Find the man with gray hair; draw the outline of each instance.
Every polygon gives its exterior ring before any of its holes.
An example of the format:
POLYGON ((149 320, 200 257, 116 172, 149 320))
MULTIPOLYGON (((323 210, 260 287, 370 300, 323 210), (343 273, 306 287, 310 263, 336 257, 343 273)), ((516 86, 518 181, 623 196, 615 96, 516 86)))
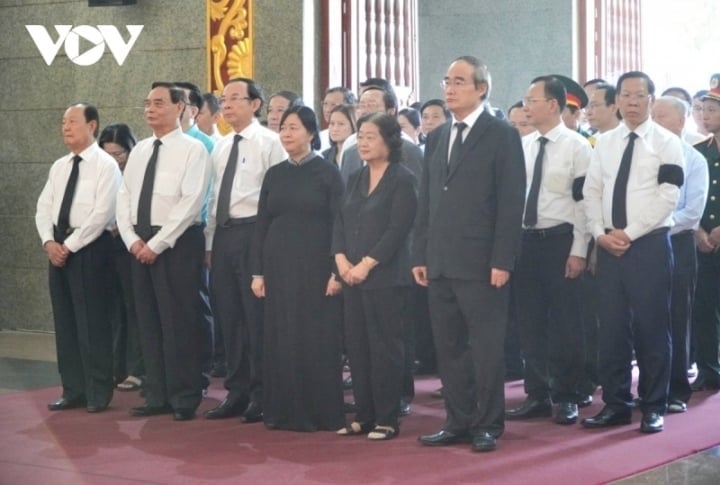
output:
MULTIPOLYGON (((671 308, 672 357, 668 401, 668 411, 677 413, 686 411, 688 401, 692 393, 687 374, 689 362, 690 331, 697 273, 697 257, 694 234, 700 223, 708 193, 709 174, 707 164, 702 154, 686 142, 682 140, 683 152, 685 158, 684 183, 680 190, 680 196, 673 215, 674 224, 670 231, 674 263, 672 279, 671 308)), ((676 97, 668 95, 656 99, 651 112, 654 121, 681 138, 689 107, 688 103, 676 97)))

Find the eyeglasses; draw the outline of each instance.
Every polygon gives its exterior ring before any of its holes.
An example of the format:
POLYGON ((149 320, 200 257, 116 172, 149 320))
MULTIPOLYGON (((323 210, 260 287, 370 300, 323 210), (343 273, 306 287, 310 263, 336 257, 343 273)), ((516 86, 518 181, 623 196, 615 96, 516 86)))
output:
POLYGON ((641 93, 624 93, 624 92, 619 94, 619 98, 625 101, 629 101, 630 100, 638 102, 646 100, 649 98, 649 94, 641 93))
POLYGON ((523 106, 527 106, 538 102, 544 101, 546 102, 550 100, 549 98, 536 98, 526 97, 522 99, 522 102, 523 106))
POLYGON ((453 79, 446 78, 441 81, 441 85, 443 89, 450 87, 456 88, 472 84, 474 84, 474 81, 455 78, 453 79))
POLYGON ((252 100, 252 98, 247 96, 243 97, 237 96, 232 96, 228 99, 226 98, 222 98, 218 101, 221 105, 224 104, 229 101, 249 100, 252 100))
POLYGON ((363 111, 376 110, 377 110, 381 109, 381 105, 377 103, 358 103, 357 108, 363 111))

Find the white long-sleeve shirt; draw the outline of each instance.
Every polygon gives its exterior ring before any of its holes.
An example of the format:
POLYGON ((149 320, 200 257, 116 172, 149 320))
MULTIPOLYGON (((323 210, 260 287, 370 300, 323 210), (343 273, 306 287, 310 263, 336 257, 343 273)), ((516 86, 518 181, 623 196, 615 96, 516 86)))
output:
MULTIPOLYGON (((64 241, 65 246, 72 252, 76 252, 95 240, 106 229, 111 228, 115 217, 116 195, 121 182, 121 175, 116 161, 94 142, 88 147, 78 154, 82 159, 78 166, 78 179, 69 215, 69 225, 74 231, 64 241)), ((74 153, 70 153, 55 161, 50 169, 48 179, 38 199, 35 220, 38 233, 43 244, 54 239, 53 225, 57 225, 59 213, 70 174, 72 170, 74 153)))

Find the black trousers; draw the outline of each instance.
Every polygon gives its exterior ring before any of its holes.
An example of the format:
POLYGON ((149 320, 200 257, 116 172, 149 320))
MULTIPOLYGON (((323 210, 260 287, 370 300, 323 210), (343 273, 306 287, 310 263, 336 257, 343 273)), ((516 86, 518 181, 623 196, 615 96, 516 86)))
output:
POLYGON ((415 395, 414 376, 414 368, 416 343, 415 324, 415 320, 417 313, 417 309, 413 304, 413 287, 409 286, 402 288, 403 309, 401 318, 403 323, 403 356, 404 354, 402 385, 402 402, 409 404, 413 401, 415 395))
POLYGON ((252 274, 249 261, 251 244, 255 223, 226 227, 217 227, 214 238, 212 252, 212 266, 210 274, 210 293, 214 316, 222 329, 227 367, 227 373, 224 383, 229 392, 228 400, 248 400, 262 403, 262 351, 263 347, 262 330, 262 301, 255 297, 251 290, 252 274))
POLYGON ((410 289, 410 301, 409 306, 411 310, 412 319, 410 323, 414 325, 414 357, 425 369, 434 370, 437 368, 435 347, 433 341, 428 302, 428 289, 413 283, 410 289))
POLYGON ((198 324, 200 311, 198 295, 200 282, 199 276, 204 254, 204 239, 201 227, 196 225, 187 229, 177 240, 175 246, 160 254, 152 265, 141 264, 134 259, 132 265, 132 282, 139 324, 142 350, 146 368, 145 395, 148 406, 161 406, 169 403, 175 409, 196 409, 202 398, 202 380, 199 342, 201 338, 201 330, 198 324))
POLYGON ((545 236, 525 234, 523 238, 521 254, 513 278, 514 307, 525 361, 524 388, 529 398, 539 400, 551 398, 555 402, 578 402, 578 385, 583 371, 582 332, 579 301, 580 295, 580 279, 570 279, 565 277, 566 264, 573 241, 573 232, 545 236))
POLYGON ((49 263, 49 286, 55 326, 58 366, 63 388, 63 397, 68 400, 87 399, 88 405, 105 406, 112 400, 113 389, 112 330, 108 316, 110 281, 112 270, 112 241, 109 232, 104 232, 96 240, 68 257, 64 267, 56 267, 49 263))
POLYGON ((504 341, 509 309, 509 285, 497 288, 490 285, 490 269, 486 281, 463 280, 440 277, 430 281, 428 294, 433 332, 447 416, 444 429, 454 433, 469 433, 487 432, 497 437, 504 432, 504 341))
POLYGON ((114 275, 113 273, 112 306, 113 347, 114 363, 114 377, 119 381, 129 375, 139 377, 145 374, 144 363, 141 350, 138 323, 131 281, 131 266, 133 257, 127 250, 120 237, 116 235, 113 239, 114 251, 113 255, 114 275))
POLYGON ((671 372, 669 390, 669 399, 687 402, 692 394, 687 374, 689 363, 690 332, 692 317, 692 311, 698 267, 694 231, 690 230, 672 236, 671 240, 674 260, 672 284, 671 307, 671 323, 672 349, 671 372))
POLYGON ((708 253, 697 252, 698 268, 696 294, 693 321, 693 328, 696 346, 696 361, 698 368, 698 379, 708 380, 712 383, 720 384, 720 252, 708 253))
POLYGON ((600 360, 600 383, 603 388, 603 400, 608 407, 617 411, 623 411, 632 407, 631 380, 631 365, 633 346, 639 367, 639 383, 642 411, 664 414, 667 406, 671 356, 670 300, 672 271, 672 255, 668 233, 664 232, 646 235, 632 242, 627 252, 619 258, 602 249, 598 248, 597 278, 599 290, 600 316, 599 342, 600 360))
POLYGON ((403 311, 406 288, 396 287, 377 289, 365 289, 354 287, 344 287, 345 329, 346 345, 352 369, 353 385, 353 392, 357 408, 356 422, 386 426, 397 428, 402 390, 404 360, 403 311))

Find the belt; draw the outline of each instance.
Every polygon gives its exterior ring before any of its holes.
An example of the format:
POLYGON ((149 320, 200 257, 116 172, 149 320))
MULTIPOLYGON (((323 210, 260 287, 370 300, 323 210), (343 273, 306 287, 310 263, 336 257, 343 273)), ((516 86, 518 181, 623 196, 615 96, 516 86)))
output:
POLYGON ((225 224, 219 227, 229 227, 238 226, 255 223, 257 220, 257 216, 248 216, 250 217, 234 218, 230 218, 225 224))
POLYGON ((544 239, 553 236, 568 234, 573 232, 573 225, 569 223, 564 223, 559 225, 548 228, 542 229, 525 229, 523 232, 523 237, 527 239, 544 239))
MULTIPOLYGON (((642 237, 659 235, 667 233, 669 231, 669 227, 667 227, 663 226, 653 230, 648 233, 640 237, 642 237)), ((607 228, 604 230, 606 235, 615 229, 611 229, 607 228)))

